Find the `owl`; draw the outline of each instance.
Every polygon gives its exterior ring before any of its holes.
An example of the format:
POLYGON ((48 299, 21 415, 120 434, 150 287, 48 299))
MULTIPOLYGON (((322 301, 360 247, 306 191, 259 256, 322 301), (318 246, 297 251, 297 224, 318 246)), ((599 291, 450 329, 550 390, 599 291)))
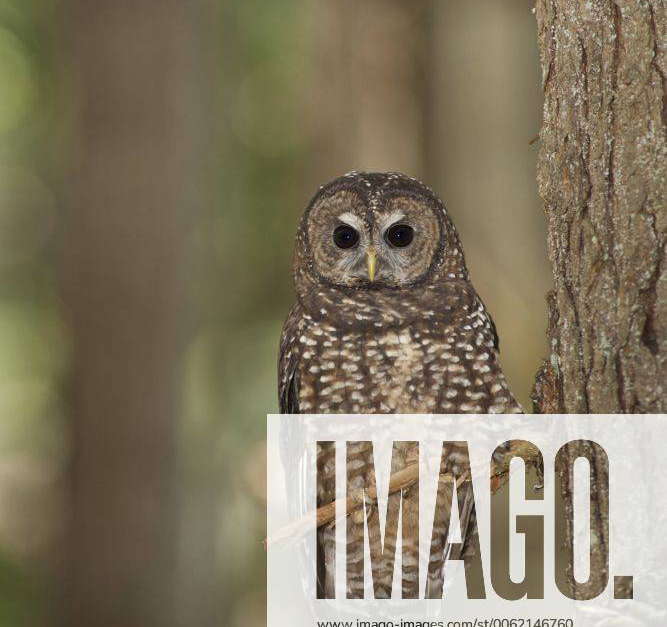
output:
MULTIPOLYGON (((280 344, 279 367, 279 401, 281 413, 516 413, 522 410, 509 389, 498 359, 498 338, 493 321, 470 280, 457 231, 441 200, 424 184, 401 173, 373 173, 351 172, 321 187, 303 213, 297 234, 293 270, 297 299, 285 323, 280 344)), ((333 577, 326 564, 333 562, 333 525, 319 531, 320 554, 319 583, 321 596, 332 596, 333 577)), ((389 593, 392 572, 373 572, 377 597, 389 593)), ((348 597, 363 593, 363 571, 348 579, 348 597)), ((318 505, 330 502, 336 497, 326 483, 318 495, 318 505)), ((413 452, 406 448, 395 462, 392 472, 407 464, 413 452)), ((404 593, 416 584, 417 573, 404 570, 404 593)), ((363 521, 351 522, 347 534, 363 533, 363 521)), ((317 462, 324 467, 333 467, 323 450, 317 462)), ((360 479, 368 479, 368 464, 359 463, 360 479)), ((361 448, 356 453, 362 462, 368 461, 370 452, 361 448)), ((429 584, 438 588, 437 573, 429 584)))

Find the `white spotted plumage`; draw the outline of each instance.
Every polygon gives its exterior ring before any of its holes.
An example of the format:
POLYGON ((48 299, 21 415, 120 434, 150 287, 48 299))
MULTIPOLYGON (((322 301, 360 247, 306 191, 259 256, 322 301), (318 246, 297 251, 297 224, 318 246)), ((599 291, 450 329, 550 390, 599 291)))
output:
MULTIPOLYGON (((279 378, 280 409, 284 413, 501 413, 522 411, 507 385, 500 365, 494 324, 470 281, 458 235, 441 201, 424 184, 398 173, 378 174, 352 172, 320 189, 304 214, 297 238, 294 273, 298 299, 284 326, 280 349, 279 378), (351 262, 340 263, 335 249, 323 241, 330 236, 331 226, 341 220, 360 229, 366 228, 359 241, 369 242, 390 225, 403 220, 414 223, 416 238, 429 258, 403 255, 399 264, 386 250, 382 262, 386 265, 381 284, 365 283, 346 274, 351 262), (437 242, 424 242, 428 236, 439 237, 437 242)), ((333 526, 319 531, 325 556, 332 556, 333 526)), ((358 482, 367 477, 367 451, 358 450, 358 482)), ((438 585, 438 564, 429 567, 429 585, 438 585)), ((333 493, 325 488, 317 497, 321 505, 333 499, 333 493)), ((353 592, 363 589, 363 573, 349 583, 353 592)), ((330 590, 334 581, 325 567, 322 588, 330 590)), ((378 581, 391 581, 389 573, 378 571, 378 581)), ((360 533, 360 525, 352 522, 351 534, 360 533)), ((406 579, 415 583, 416 573, 409 571, 406 579)), ((405 449, 402 464, 413 453, 405 449)))

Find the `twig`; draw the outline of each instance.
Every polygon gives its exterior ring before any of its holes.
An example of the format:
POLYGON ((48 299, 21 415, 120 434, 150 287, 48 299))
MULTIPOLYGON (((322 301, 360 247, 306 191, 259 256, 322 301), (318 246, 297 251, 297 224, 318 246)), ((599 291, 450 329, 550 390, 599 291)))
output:
MULTIPOLYGON (((355 490, 354 495, 337 499, 318 508, 314 513, 317 528, 335 520, 337 511, 346 512, 341 518, 347 516, 362 506, 364 490, 355 490)), ((296 521, 282 528, 271 537, 264 540, 264 546, 274 545, 282 541, 290 539, 295 540, 306 534, 312 527, 313 511, 296 521)), ((390 476, 388 495, 410 487, 419 480, 419 463, 413 463, 408 465, 390 476)), ((491 477, 491 490, 494 495, 504 484, 509 476, 507 463, 493 463, 491 477)), ((539 453, 531 447, 524 447, 518 446, 507 451, 506 458, 523 453, 530 463, 536 463, 539 453)), ((456 481, 457 490, 466 481, 471 479, 469 472, 464 472, 456 481)), ((377 487, 373 485, 367 488, 366 492, 371 499, 377 499, 377 487)), ((438 478, 453 480, 454 476, 448 473, 441 473, 438 478)))

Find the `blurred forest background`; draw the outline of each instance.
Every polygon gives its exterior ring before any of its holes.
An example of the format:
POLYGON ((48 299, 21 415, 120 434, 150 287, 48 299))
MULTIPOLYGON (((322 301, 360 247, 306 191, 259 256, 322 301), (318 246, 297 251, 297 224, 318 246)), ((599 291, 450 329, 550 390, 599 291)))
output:
POLYGON ((545 295, 550 283, 542 209, 535 184, 536 137, 541 120, 541 81, 530 1, 282 0, 278 2, 203 0, 199 2, 0 0, 0 625, 218 625, 248 627, 264 625, 264 415, 276 411, 276 351, 281 325, 293 298, 289 265, 298 216, 319 184, 351 169, 398 170, 420 177, 440 193, 460 231, 472 276, 499 329, 502 363, 514 391, 527 409, 535 372, 547 352, 545 295))

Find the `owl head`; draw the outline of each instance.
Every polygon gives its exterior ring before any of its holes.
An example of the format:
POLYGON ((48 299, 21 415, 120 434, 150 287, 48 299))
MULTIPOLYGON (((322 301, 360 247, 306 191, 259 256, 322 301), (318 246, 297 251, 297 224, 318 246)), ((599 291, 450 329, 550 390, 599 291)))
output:
POLYGON ((413 178, 397 173, 366 173, 352 172, 321 187, 308 206, 302 218, 296 244, 295 259, 296 281, 305 278, 320 285, 369 291, 407 289, 448 280, 467 280, 467 274, 463 253, 456 231, 442 203, 429 188, 413 178))

